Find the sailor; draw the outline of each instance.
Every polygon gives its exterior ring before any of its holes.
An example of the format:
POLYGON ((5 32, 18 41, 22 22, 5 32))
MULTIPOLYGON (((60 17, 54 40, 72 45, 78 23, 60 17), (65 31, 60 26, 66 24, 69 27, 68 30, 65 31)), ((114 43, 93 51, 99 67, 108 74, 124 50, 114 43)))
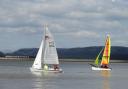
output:
POLYGON ((58 65, 52 65, 54 66, 54 70, 58 70, 59 69, 58 65))
POLYGON ((108 65, 105 65, 105 64, 100 67, 102 68, 108 68, 108 65))
POLYGON ((45 63, 44 68, 44 70, 48 70, 48 67, 45 63))

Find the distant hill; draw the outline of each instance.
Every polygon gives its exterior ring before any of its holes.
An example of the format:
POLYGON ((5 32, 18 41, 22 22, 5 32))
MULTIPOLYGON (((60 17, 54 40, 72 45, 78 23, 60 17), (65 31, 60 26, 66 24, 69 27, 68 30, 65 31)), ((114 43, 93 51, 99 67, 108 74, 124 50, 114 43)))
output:
POLYGON ((2 52, 0 52, 0 57, 5 57, 5 54, 2 52))
POLYGON ((10 53, 6 53, 6 55, 13 56, 25 56, 36 57, 37 51, 38 53, 38 48, 23 48, 25 49, 20 49, 14 52, 10 53))
MULTIPOLYGON (((95 59, 103 47, 101 46, 93 46, 95 47, 91 47, 77 48, 63 49, 58 49, 59 58, 69 58, 84 59, 95 59)), ((128 60, 126 59, 128 59, 128 47, 123 47, 115 46, 111 48, 111 59, 128 60)))
MULTIPOLYGON (((57 50, 59 58, 66 59, 92 59, 96 58, 96 57, 100 51, 103 47, 101 46, 92 46, 94 47, 89 47, 73 48, 57 48, 57 50)), ((128 58, 128 47, 124 47, 114 46, 111 48, 111 59, 127 60, 128 58)), ((38 51, 38 48, 26 48, 24 49, 20 49, 12 53, 8 53, 5 55, 9 55, 18 56, 16 55, 21 56, 26 56, 35 57, 38 51)))

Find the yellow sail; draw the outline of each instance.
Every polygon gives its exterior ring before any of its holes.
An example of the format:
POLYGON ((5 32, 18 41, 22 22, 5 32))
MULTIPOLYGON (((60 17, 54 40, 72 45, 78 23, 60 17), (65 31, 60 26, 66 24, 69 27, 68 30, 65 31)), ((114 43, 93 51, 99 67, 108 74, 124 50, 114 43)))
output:
POLYGON ((110 36, 108 34, 105 44, 105 46, 102 59, 101 64, 102 65, 108 65, 110 60, 110 55, 111 47, 111 43, 110 36))

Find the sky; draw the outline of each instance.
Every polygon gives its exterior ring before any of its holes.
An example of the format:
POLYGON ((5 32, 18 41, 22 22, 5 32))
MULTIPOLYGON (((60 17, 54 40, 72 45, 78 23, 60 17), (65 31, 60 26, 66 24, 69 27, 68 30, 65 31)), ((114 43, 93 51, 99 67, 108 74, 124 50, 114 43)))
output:
POLYGON ((57 48, 65 48, 82 47, 97 46, 101 46, 105 44, 105 39, 107 34, 110 34, 112 43, 112 46, 128 46, 128 0, 0 0, 0 51, 15 50, 17 50, 21 48, 38 48, 40 45, 42 39, 44 27, 43 26, 44 24, 48 24, 49 29, 52 33, 54 37, 56 44, 57 48))

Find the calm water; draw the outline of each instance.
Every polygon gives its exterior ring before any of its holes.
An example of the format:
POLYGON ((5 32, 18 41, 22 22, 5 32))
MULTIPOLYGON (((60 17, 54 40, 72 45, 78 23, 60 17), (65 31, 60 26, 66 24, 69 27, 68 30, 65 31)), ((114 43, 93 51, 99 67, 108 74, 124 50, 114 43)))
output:
POLYGON ((111 64, 112 70, 113 71, 93 71, 91 70, 91 66, 87 63, 70 63, 72 62, 66 63, 61 63, 61 66, 64 71, 64 73, 32 73, 29 69, 29 68, 32 64, 32 62, 16 62, 12 61, 14 62, 0 62, 0 89, 127 89, 128 85, 128 64, 126 63, 117 63, 111 64))

